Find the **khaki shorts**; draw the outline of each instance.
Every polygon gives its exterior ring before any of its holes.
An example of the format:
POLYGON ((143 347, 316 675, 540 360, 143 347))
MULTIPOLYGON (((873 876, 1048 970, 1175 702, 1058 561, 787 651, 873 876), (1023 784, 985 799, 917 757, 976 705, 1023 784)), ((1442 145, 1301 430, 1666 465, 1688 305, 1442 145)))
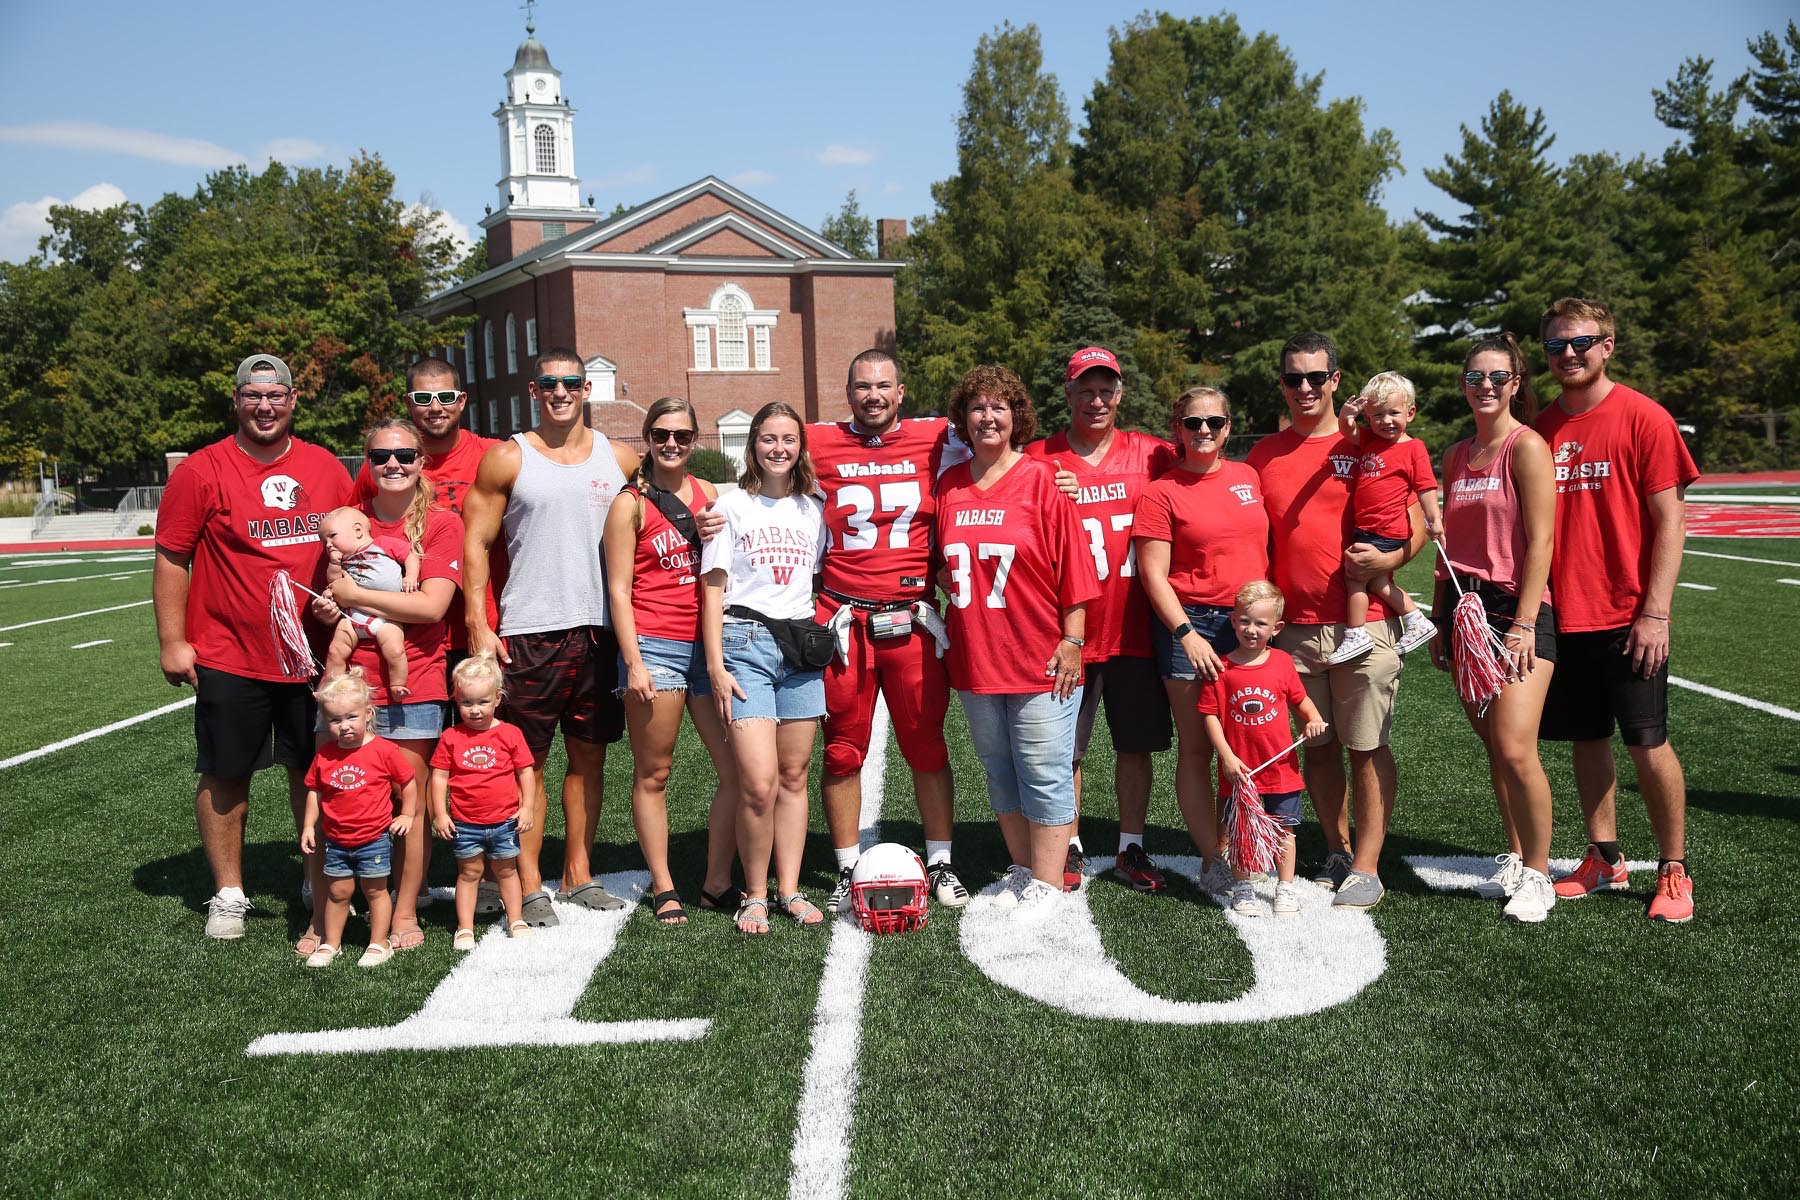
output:
POLYGON ((1398 618, 1369 623, 1366 627, 1376 647, 1358 660, 1333 668, 1325 660, 1341 640, 1344 628, 1341 624, 1309 625, 1288 623, 1277 636, 1274 644, 1291 654, 1310 700, 1332 727, 1324 737, 1308 744, 1323 745, 1334 739, 1349 750, 1366 751, 1377 749, 1388 744, 1402 661, 1394 646, 1401 626, 1398 618))

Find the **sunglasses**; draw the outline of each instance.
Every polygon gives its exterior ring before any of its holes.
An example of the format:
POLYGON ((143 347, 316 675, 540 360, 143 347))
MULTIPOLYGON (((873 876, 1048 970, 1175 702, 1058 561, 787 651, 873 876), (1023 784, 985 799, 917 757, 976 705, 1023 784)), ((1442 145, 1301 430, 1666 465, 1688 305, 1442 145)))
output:
POLYGON ((568 391, 572 393, 581 390, 586 381, 583 375, 565 375, 561 376, 541 375, 535 381, 537 388, 544 392, 553 392, 559 383, 568 391))
POLYGON ((1485 373, 1471 370, 1464 373, 1462 378, 1465 385, 1472 388, 1479 387, 1484 380, 1492 384, 1496 389, 1503 388, 1512 380, 1517 377, 1512 371, 1498 370, 1485 373))
POLYGON ((374 466, 384 466, 392 459, 403 465, 411 465, 419 459, 420 449, 409 447, 401 448, 372 448, 366 451, 367 460, 374 466))
POLYGON ((660 445, 673 441, 678 447, 688 447, 694 442, 696 431, 689 429, 670 429, 657 427, 649 431, 650 440, 655 444, 660 445))
POLYGON ((1288 372, 1280 375, 1280 379, 1283 385, 1289 388, 1299 388, 1303 382, 1309 383, 1315 388, 1321 388, 1331 379, 1335 372, 1320 371, 1304 372, 1288 372))
POLYGON ((453 406, 461 394, 458 390, 449 390, 445 391, 414 391, 406 393, 405 397, 411 404, 421 407, 428 407, 435 404, 447 408, 453 406))
POLYGON ((1578 355, 1583 355, 1594 345, 1606 339, 1603 335, 1582 335, 1577 337, 1548 339, 1542 343, 1547 356, 1560 355, 1565 348, 1573 348, 1578 355))
POLYGON ((1187 430, 1191 432, 1197 432, 1204 428, 1217 433, 1230 423, 1230 416, 1220 415, 1202 416, 1198 415, 1188 415, 1180 418, 1180 424, 1187 430))

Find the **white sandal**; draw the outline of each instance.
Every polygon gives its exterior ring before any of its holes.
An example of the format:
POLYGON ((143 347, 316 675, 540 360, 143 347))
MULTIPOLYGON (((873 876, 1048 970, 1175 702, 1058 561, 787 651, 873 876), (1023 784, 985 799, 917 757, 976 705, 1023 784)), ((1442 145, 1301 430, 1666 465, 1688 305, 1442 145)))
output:
POLYGON ((453 950, 461 952, 473 951, 476 944, 476 937, 472 928, 460 928, 455 931, 452 944, 453 950))

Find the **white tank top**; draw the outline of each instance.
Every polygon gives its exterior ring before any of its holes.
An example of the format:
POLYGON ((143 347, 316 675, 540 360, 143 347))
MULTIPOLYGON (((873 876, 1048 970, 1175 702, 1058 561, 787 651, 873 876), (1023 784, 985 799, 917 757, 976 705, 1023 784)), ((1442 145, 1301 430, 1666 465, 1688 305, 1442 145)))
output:
POLYGON ((520 466, 502 519, 509 559, 507 580, 500 597, 501 637, 607 624, 607 604, 600 543, 610 503, 626 482, 607 437, 595 431, 589 459, 577 464, 558 464, 531 447, 523 433, 512 436, 520 448, 520 466))

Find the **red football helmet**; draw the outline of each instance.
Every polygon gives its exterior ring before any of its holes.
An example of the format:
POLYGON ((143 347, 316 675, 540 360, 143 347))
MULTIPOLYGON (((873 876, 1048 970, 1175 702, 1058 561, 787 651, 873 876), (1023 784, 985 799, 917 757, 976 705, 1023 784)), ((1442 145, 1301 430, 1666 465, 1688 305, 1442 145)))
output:
POLYGON ((907 931, 923 927, 927 922, 928 877, 922 861, 909 847, 895 843, 880 843, 861 853, 852 875, 852 903, 861 926, 865 931, 881 934, 907 931))

